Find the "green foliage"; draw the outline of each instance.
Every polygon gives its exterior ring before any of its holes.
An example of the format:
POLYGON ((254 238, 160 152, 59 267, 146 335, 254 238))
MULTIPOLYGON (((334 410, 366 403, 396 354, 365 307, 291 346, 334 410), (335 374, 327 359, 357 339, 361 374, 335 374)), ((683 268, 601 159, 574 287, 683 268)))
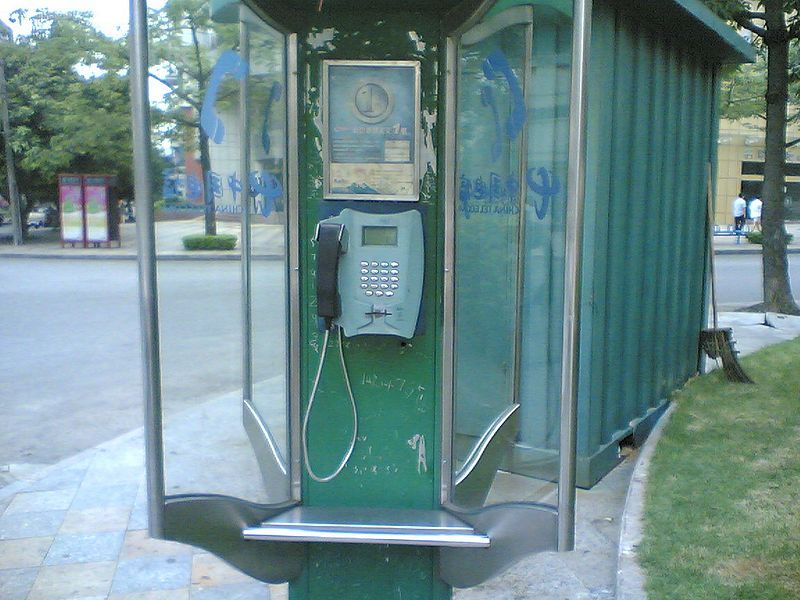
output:
POLYGON ((730 383, 718 370, 692 381, 672 399, 677 406, 657 447, 650 467, 644 512, 645 528, 640 558, 647 574, 647 593, 650 600, 698 598, 764 600, 800 597, 800 470, 798 390, 800 383, 800 338, 762 350, 742 361, 745 371, 757 382, 753 385, 730 383))
POLYGON ((0 44, 0 56, 5 60, 12 134, 11 141, 14 152, 20 191, 28 197, 28 204, 56 199, 56 174, 63 172, 109 173, 117 175, 122 196, 130 196, 132 185, 131 125, 126 40, 113 40, 96 31, 89 22, 90 13, 80 12, 58 13, 42 10, 31 11, 19 10, 13 14, 13 21, 29 20, 32 33, 17 38, 14 44, 0 44))
POLYGON ((192 234, 182 238, 183 245, 186 250, 233 250, 237 242, 237 236, 230 234, 209 235, 199 234, 192 234))
MULTIPOLYGON (((756 244, 760 245, 763 244, 763 233, 760 231, 754 230, 749 232, 744 235, 750 243, 756 244)), ((793 242, 793 235, 786 233, 785 236, 787 244, 793 242)))

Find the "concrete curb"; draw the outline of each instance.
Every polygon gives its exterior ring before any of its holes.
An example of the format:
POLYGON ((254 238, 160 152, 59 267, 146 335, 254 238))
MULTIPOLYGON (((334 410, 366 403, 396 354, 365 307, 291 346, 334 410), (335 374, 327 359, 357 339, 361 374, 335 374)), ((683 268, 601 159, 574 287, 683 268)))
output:
POLYGON ((616 595, 616 600, 645 600, 647 596, 645 590, 645 576, 637 560, 637 551, 643 536, 643 513, 645 492, 651 459, 659 439, 675 408, 675 404, 671 403, 649 435, 640 451, 629 486, 622 519, 618 549, 616 595))

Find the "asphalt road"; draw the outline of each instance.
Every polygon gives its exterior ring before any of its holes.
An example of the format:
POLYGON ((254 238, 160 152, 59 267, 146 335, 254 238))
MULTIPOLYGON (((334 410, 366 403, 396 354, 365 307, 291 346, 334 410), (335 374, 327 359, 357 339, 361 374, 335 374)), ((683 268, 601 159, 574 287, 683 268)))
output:
MULTIPOLYGON (((0 263, 0 420, 0 485, 14 478, 1 469, 22 471, 63 459, 142 425, 142 376, 136 261, 4 259, 0 263)), ((163 396, 166 410, 179 410, 195 402, 241 388, 241 339, 240 264, 236 261, 174 261, 159 264, 159 291, 163 396)), ((283 370, 283 302, 268 306, 283 282, 281 261, 257 261, 254 266, 255 323, 260 333, 255 339, 257 363, 253 379, 267 379, 283 370)))
MULTIPOLYGON (((137 276, 135 260, 81 260, 5 259, 0 262, 0 478, 0 486, 14 479, 13 473, 51 464, 142 425, 142 384, 137 276)), ((163 395, 167 410, 179 410, 193 403, 241 388, 241 344, 240 265, 237 261, 163 261, 159 266, 163 395)), ((279 374, 284 367, 284 304, 279 298, 283 279, 281 261, 255 261, 254 272, 255 382, 279 374)), ((760 255, 717 256, 719 308, 731 310, 761 302, 760 255)), ((796 297, 800 297, 800 256, 792 254, 790 261, 796 297)))
MULTIPOLYGON (((723 311, 733 311, 763 302, 761 255, 749 254, 727 254, 715 256, 718 310, 723 311)), ((800 300, 800 254, 788 254, 790 278, 795 299, 800 300)))

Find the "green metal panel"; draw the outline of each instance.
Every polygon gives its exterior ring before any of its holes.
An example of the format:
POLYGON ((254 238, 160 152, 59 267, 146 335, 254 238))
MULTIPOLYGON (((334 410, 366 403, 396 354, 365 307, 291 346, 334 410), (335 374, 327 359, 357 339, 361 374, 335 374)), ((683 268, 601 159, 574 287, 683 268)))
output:
POLYGON ((625 435, 649 430, 671 392, 696 372, 698 360, 697 338, 704 319, 705 227, 705 163, 714 151, 713 97, 709 86, 719 68, 720 55, 706 51, 707 38, 688 40, 665 30, 665 26, 628 9, 633 4, 622 0, 595 4, 589 104, 587 184, 578 448, 579 486, 591 485, 614 463, 616 444, 625 435))
POLYGON ((587 456, 603 442, 604 382, 606 372, 602 367, 605 354, 604 338, 606 329, 605 312, 607 288, 605 284, 608 264, 607 246, 608 242, 611 151, 611 135, 610 124, 612 120, 615 68, 614 56, 615 38, 615 13, 606 3, 595 5, 593 18, 588 90, 590 110, 587 115, 587 148, 585 218, 583 265, 582 319, 577 443, 579 456, 587 456))
MULTIPOLYGON (((359 431, 355 450, 344 471, 330 483, 318 483, 303 475, 303 503, 309 506, 373 506, 429 509, 438 507, 440 441, 439 437, 440 389, 439 357, 441 316, 437 290, 441 289, 440 212, 436 174, 437 168, 435 124, 438 98, 438 49, 440 34, 436 20, 425 15, 396 13, 388 21, 382 14, 357 14, 321 15, 314 12, 306 29, 300 32, 299 90, 300 138, 300 203, 301 318, 302 406, 305 410, 319 358, 322 335, 318 329, 314 305, 314 272, 316 246, 312 241, 317 220, 342 209, 349 204, 322 200, 321 123, 321 72, 323 59, 376 60, 419 60, 421 65, 422 97, 421 202, 398 208, 419 208, 424 214, 426 249, 423 307, 424 332, 407 341, 393 337, 371 336, 345 338, 344 353, 359 412, 359 431), (425 460, 420 462, 419 441, 424 436, 425 460)), ((347 546, 308 544, 308 571, 290 586, 290 598, 447 598, 450 590, 434 576, 436 555, 435 549, 392 546, 347 546)), ((336 343, 332 340, 309 427, 309 452, 318 473, 331 473, 345 450, 351 433, 349 406, 336 353, 336 343)))

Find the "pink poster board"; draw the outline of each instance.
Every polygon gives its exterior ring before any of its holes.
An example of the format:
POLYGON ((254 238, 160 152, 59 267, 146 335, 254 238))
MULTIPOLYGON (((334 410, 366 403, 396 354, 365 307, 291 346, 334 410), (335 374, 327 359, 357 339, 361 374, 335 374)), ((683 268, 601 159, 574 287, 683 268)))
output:
POLYGON ((78 242, 82 243, 84 239, 82 189, 81 185, 65 184, 59 185, 59 198, 60 206, 62 242, 78 242))
POLYGON ((109 242, 108 211, 108 195, 106 185, 101 186, 87 185, 84 189, 86 228, 87 242, 109 242))

